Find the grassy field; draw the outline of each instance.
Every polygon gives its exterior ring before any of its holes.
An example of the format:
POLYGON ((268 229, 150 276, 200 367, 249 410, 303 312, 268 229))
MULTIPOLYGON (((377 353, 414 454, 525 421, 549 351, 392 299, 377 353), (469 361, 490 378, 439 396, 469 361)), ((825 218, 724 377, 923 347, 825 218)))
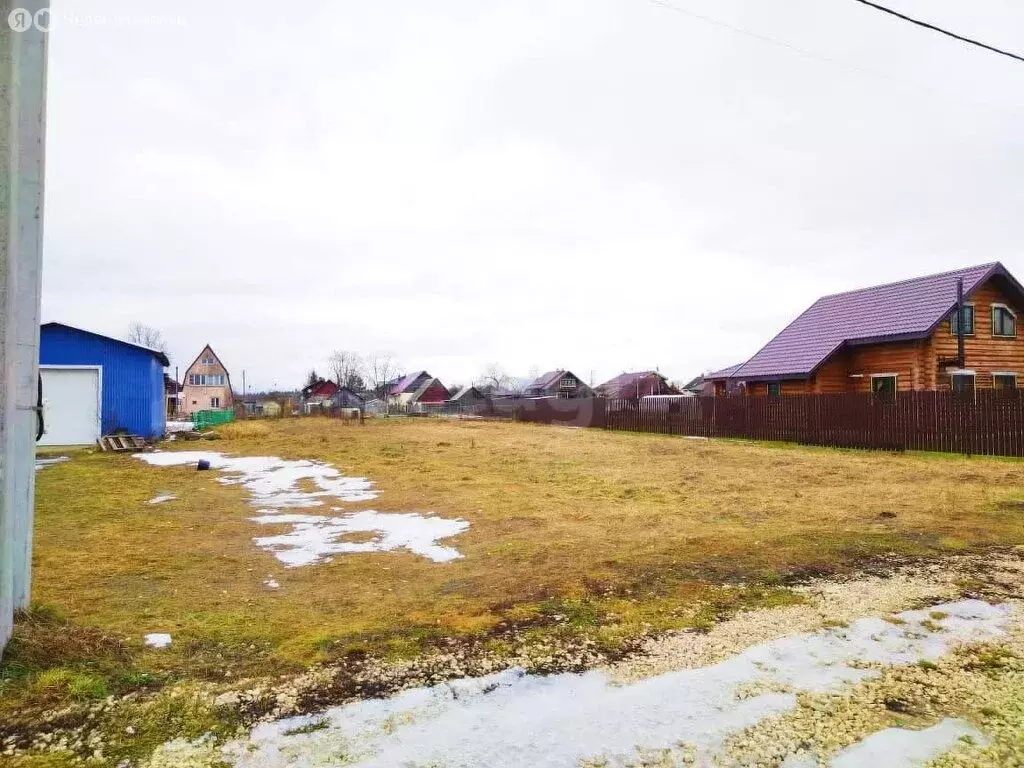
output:
POLYGON ((455 636, 500 644, 500 631, 512 626, 529 633, 585 634, 611 650, 652 630, 707 625, 740 607, 797 599, 783 586, 805 575, 845 571, 886 553, 925 556, 1024 542, 1024 463, 1010 460, 856 452, 513 424, 409 419, 368 422, 365 427, 313 418, 278 422, 245 422, 220 429, 221 440, 167 446, 330 462, 344 473, 375 480, 381 498, 350 508, 395 512, 431 512, 472 522, 469 530, 450 541, 466 558, 441 565, 405 552, 337 556, 330 562, 290 570, 251 542, 257 532, 244 488, 217 483, 217 472, 151 467, 129 456, 84 451, 39 473, 33 598, 41 607, 23 618, 0 671, 0 719, 14 707, 40 706, 154 686, 173 679, 219 680, 287 672, 354 654, 409 657, 455 636), (168 650, 146 649, 141 638, 147 632, 170 632, 175 640, 168 650), (145 503, 161 492, 179 497, 158 506, 145 503), (272 592, 262 584, 270 576, 281 584, 272 592))

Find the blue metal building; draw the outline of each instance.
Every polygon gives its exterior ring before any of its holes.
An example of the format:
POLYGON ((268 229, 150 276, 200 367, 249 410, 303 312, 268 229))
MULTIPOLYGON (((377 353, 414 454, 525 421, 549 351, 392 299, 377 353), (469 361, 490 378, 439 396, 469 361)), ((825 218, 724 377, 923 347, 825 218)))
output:
POLYGON ((48 323, 41 326, 40 343, 40 366, 42 375, 44 403, 53 400, 50 426, 55 434, 60 434, 61 426, 90 420, 104 436, 122 430, 149 438, 155 438, 165 434, 166 400, 163 370, 170 363, 163 352, 58 323, 48 323), (82 380, 93 378, 84 390, 69 375, 83 373, 82 380))

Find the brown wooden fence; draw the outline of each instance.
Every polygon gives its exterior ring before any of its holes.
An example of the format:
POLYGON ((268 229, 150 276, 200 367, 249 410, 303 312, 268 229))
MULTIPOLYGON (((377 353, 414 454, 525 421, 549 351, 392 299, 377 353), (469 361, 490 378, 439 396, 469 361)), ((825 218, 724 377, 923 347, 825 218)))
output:
POLYGON ((608 400, 606 410, 606 427, 613 429, 702 437, 727 437, 802 443, 825 446, 893 450, 923 450, 985 455, 1024 456, 1024 397, 1020 390, 983 390, 964 395, 947 392, 902 392, 884 399, 868 394, 801 395, 776 398, 754 397, 700 397, 664 400, 608 400))

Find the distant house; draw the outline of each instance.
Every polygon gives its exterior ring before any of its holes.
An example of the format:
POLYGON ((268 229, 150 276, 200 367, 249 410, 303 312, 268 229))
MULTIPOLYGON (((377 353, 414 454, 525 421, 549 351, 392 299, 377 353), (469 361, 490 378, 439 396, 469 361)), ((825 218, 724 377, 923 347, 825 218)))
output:
POLYGON ((319 400, 331 398, 337 393, 340 388, 335 382, 328 380, 320 379, 314 384, 308 385, 301 390, 302 400, 319 400))
POLYGON ((391 387, 389 394, 389 404, 404 410, 416 404, 427 405, 433 405, 442 403, 449 399, 450 393, 439 380, 425 371, 421 371, 404 376, 391 387))
POLYGON ((164 382, 164 388, 166 399, 166 417, 171 418, 176 416, 180 409, 180 403, 182 386, 172 378, 165 372, 163 376, 164 382))
POLYGON ((741 385, 749 395, 776 397, 786 394, 864 392, 882 394, 915 390, 948 390, 971 393, 977 388, 1016 389, 1024 372, 1024 337, 1018 334, 1017 317, 1024 309, 1024 287, 998 262, 822 297, 746 362, 708 377, 718 390, 741 385), (964 295, 962 319, 958 301, 958 284, 964 295))
POLYGON ((301 390, 301 396, 303 404, 303 409, 306 414, 326 407, 331 407, 332 399, 338 392, 341 388, 334 382, 329 380, 319 379, 316 383, 308 385, 301 390))
POLYGON ((699 396, 704 393, 705 382, 705 378, 702 374, 689 381, 680 388, 683 394, 688 394, 694 396, 699 396))
POLYGON ((39 445, 86 445, 94 443, 99 437, 122 430, 148 438, 158 438, 165 433, 167 401, 164 370, 169 364, 167 356, 161 351, 58 323, 46 323, 40 329, 39 365, 42 388, 44 432, 39 445))
POLYGON ((572 372, 567 370, 556 370, 547 372, 538 377, 527 386, 523 394, 528 397, 584 398, 594 397, 594 391, 572 372))
MULTIPOLYGON (((251 395, 243 398, 241 405, 244 415, 251 416, 277 417, 281 415, 282 411, 281 405, 277 400, 270 396, 264 395, 251 395)), ((236 410, 239 404, 236 402, 236 410)))
POLYGON ((465 406, 481 404, 487 402, 487 398, 476 386, 464 386, 449 398, 449 402, 465 406))
POLYGON ((680 391, 669 383, 665 377, 656 371, 642 371, 644 372, 623 373, 600 385, 596 389, 597 393, 603 397, 617 399, 637 399, 653 395, 680 395, 680 391))
POLYGON ((339 388, 329 399, 329 405, 333 408, 362 408, 364 404, 364 400, 361 395, 350 388, 344 386, 339 388))
POLYGON ((417 390, 426 382, 433 378, 425 371, 419 371, 403 376, 393 383, 388 391, 388 403, 399 406, 408 405, 412 400, 417 390))
POLYGON ((225 409, 233 407, 232 392, 229 373, 212 349, 211 345, 206 345, 200 354, 186 370, 180 400, 181 405, 180 412, 182 416, 188 416, 197 411, 212 409, 225 409))

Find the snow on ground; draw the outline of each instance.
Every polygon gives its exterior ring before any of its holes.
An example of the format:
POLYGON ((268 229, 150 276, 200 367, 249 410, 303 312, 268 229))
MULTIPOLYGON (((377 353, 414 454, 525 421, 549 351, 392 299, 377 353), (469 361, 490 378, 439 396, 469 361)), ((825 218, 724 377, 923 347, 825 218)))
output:
MULTIPOLYGON (((860 619, 846 628, 785 637, 755 645, 718 664, 675 671, 616 686, 602 670, 538 677, 514 669, 481 678, 466 678, 427 688, 412 689, 386 700, 364 700, 316 714, 257 725, 247 737, 224 746, 223 757, 239 768, 276 768, 336 764, 372 767, 438 765, 455 768, 537 765, 576 767, 582 760, 605 761, 607 766, 621 766, 640 759, 641 751, 683 747, 702 765, 721 755, 725 738, 770 717, 796 708, 798 692, 824 692, 879 675, 880 671, 864 663, 907 664, 941 658, 955 643, 999 638, 1010 617, 1010 608, 969 600, 899 614, 905 623, 897 625, 877 618, 860 619), (923 625, 932 611, 945 612, 938 632, 923 625)), ((884 730, 837 756, 833 765, 914 766, 946 750, 956 738, 972 734, 956 721, 951 721, 924 731, 884 730), (888 763, 876 758, 885 749, 888 763)))
POLYGON ((172 642, 172 638, 170 634, 164 633, 150 633, 145 635, 144 639, 145 645, 154 648, 162 649, 170 646, 172 642))
POLYGON ((66 456, 57 456, 59 457, 45 458, 35 458, 35 470, 38 471, 48 466, 69 461, 70 458, 66 456))
MULTIPOLYGON (((261 525, 290 525, 289 533, 255 538, 254 543, 272 552, 285 566, 296 567, 329 560, 331 555, 405 549, 436 562, 446 562, 463 557, 455 548, 439 545, 438 541, 464 532, 470 525, 468 521, 411 513, 381 513, 369 510, 332 516, 281 513, 274 510, 323 507, 325 498, 333 498, 343 502, 369 501, 378 497, 372 482, 364 478, 343 476, 329 464, 302 460, 284 460, 274 457, 229 457, 216 451, 135 453, 136 458, 155 466, 191 465, 206 459, 212 468, 226 474, 218 480, 224 484, 241 484, 250 494, 250 503, 261 508, 252 520, 261 525), (344 541, 345 535, 377 533, 370 541, 344 541), (299 483, 314 485, 318 490, 303 489, 299 483)), ((331 512, 341 512, 339 507, 331 507, 331 512)))
POLYGON ((275 590, 281 587, 280 586, 279 582, 271 576, 264 580, 263 585, 268 589, 275 590))
POLYGON ((978 743, 986 743, 986 738, 976 729, 964 721, 952 719, 946 719, 929 728, 918 731, 896 728, 889 728, 875 733, 858 743, 844 750, 831 761, 831 768, 860 768, 867 766, 874 768, 899 768, 922 765, 938 757, 949 750, 963 737, 969 737, 978 743))
POLYGON ((177 499, 176 495, 166 494, 161 494, 148 501, 148 504, 157 504, 177 499))
POLYGON ((167 434, 171 434, 179 432, 188 432, 194 430, 194 425, 192 421, 167 421, 165 424, 165 430, 167 434))
POLYGON ((290 514, 266 515, 250 519, 260 524, 289 524, 293 526, 291 533, 274 536, 255 538, 256 544, 272 551, 280 561, 291 567, 312 564, 334 554, 390 551, 403 548, 436 562, 446 562, 463 557, 456 549, 436 544, 437 540, 456 535, 468 529, 469 523, 463 520, 452 520, 410 513, 400 514, 383 514, 373 511, 363 511, 334 518, 290 514), (341 538, 350 533, 375 533, 380 534, 370 541, 345 541, 341 538))

